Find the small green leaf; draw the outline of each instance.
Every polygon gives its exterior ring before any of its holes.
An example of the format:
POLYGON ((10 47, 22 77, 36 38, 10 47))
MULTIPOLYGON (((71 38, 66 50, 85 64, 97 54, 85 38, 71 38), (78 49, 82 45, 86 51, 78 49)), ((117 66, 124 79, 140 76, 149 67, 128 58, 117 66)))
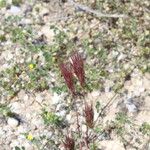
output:
POLYGON ((96 103, 96 107, 95 105, 97 112, 97 114, 100 110, 101 105, 99 101, 97 101, 96 103))
POLYGON ((15 146, 15 150, 22 150, 17 146, 15 146))

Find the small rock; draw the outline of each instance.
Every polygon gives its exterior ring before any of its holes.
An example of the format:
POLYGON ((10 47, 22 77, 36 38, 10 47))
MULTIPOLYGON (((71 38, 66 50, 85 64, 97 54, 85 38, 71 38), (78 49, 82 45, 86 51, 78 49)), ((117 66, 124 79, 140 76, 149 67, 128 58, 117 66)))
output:
POLYGON ((56 115, 61 116, 59 117, 64 117, 66 115, 66 111, 64 110, 61 111, 56 113, 56 115))
POLYGON ((132 113, 137 112, 137 107, 133 104, 126 104, 126 106, 129 112, 132 113))
POLYGON ((94 97, 98 97, 100 94, 100 92, 98 91, 94 91, 90 94, 94 97))
POLYGON ((9 126, 13 127, 17 127, 19 125, 19 121, 14 118, 8 118, 7 122, 9 126))
POLYGON ((54 96, 52 98, 52 104, 54 105, 59 103, 60 101, 60 95, 59 95, 56 93, 54 93, 54 96))
POLYGON ((68 115, 67 113, 66 118, 69 122, 70 121, 72 117, 69 113, 68 115))
POLYGON ((96 120, 99 116, 99 112, 98 114, 97 110, 94 110, 94 120, 96 120))
POLYGON ((31 118, 31 114, 30 113, 26 113, 25 115, 26 119, 30 120, 31 118))
POLYGON ((43 33, 46 37, 48 41, 52 42, 55 34, 54 35, 54 31, 52 29, 51 30, 49 26, 43 26, 42 30, 41 28, 42 35, 43 33))
POLYGON ((128 90, 129 88, 132 84, 133 83, 129 80, 130 81, 125 81, 124 86, 124 88, 128 90))
POLYGON ((149 79, 150 79, 150 73, 146 72, 145 75, 146 78, 149 79))
POLYGON ((5 134, 5 132, 1 126, 0 128, 0 137, 4 136, 5 134))
POLYGON ((71 124, 70 126, 70 130, 74 132, 76 132, 77 128, 78 128, 76 124, 71 124))
POLYGON ((14 14, 18 15, 17 14, 21 12, 21 11, 20 7, 15 6, 11 6, 10 11, 9 9, 10 13, 14 14))
POLYGON ((131 64, 125 63, 127 64, 123 64, 125 65, 123 66, 125 70, 129 69, 130 65, 131 64))
POLYGON ((30 98, 29 97, 26 93, 26 95, 24 95, 23 100, 26 101, 30 98))
POLYGON ((121 53, 118 57, 118 61, 122 60, 123 59, 126 57, 125 55, 121 53))
POLYGON ((32 24, 32 20, 27 18, 24 18, 21 22, 20 24, 23 25, 27 25, 32 24))
POLYGON ((40 13, 41 17, 42 16, 49 13, 49 10, 47 8, 43 8, 40 13))
POLYGON ((21 113, 22 109, 21 111, 22 107, 22 106, 19 102, 15 102, 10 104, 11 111, 12 111, 17 114, 21 113))
POLYGON ((35 97, 31 96, 29 96, 29 99, 23 102, 25 103, 21 105, 25 106, 24 107, 28 106, 32 106, 33 102, 35 101, 35 97))
POLYGON ((131 98, 127 98, 129 99, 125 99, 124 102, 126 107, 130 113, 133 113, 138 111, 137 107, 136 106, 133 102, 133 99, 131 98))
MULTIPOLYGON (((145 77, 144 77, 143 81, 143 85, 141 86, 145 87, 146 90, 150 90, 150 85, 149 87, 150 83, 150 79, 149 79, 145 77)), ((148 75, 147 74, 147 76, 148 76, 148 75)))
POLYGON ((87 131, 87 127, 84 123, 82 126, 82 132, 86 133, 85 132, 87 131))
POLYGON ((12 59, 13 58, 13 54, 9 52, 6 58, 4 58, 8 61, 12 59))
POLYGON ((34 147, 32 146, 31 145, 29 142, 25 141, 24 145, 25 149, 30 150, 34 150, 34 147))
POLYGON ((115 57, 120 53, 117 51, 112 51, 112 56, 115 57))
POLYGON ((43 99, 43 97, 39 94, 37 94, 36 98, 35 98, 37 102, 42 103, 43 99))
POLYGON ((18 92, 18 99, 22 100, 23 98, 26 94, 27 93, 23 90, 20 90, 19 94, 18 92))
POLYGON ((111 91, 111 87, 107 87, 109 86, 105 87, 105 93, 109 93, 111 91))
POLYGON ((16 146, 20 145, 18 140, 13 140, 10 145, 11 149, 12 148, 16 146))

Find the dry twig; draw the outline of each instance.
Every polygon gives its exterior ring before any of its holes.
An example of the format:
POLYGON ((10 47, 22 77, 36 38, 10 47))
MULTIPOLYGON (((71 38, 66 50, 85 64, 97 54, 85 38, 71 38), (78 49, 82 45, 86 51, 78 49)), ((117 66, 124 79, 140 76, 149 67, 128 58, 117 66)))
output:
POLYGON ((94 10, 87 6, 77 3, 72 0, 68 0, 68 2, 76 8, 91 14, 97 15, 95 16, 99 17, 114 18, 127 18, 127 15, 121 14, 105 14, 100 12, 96 10, 94 10))

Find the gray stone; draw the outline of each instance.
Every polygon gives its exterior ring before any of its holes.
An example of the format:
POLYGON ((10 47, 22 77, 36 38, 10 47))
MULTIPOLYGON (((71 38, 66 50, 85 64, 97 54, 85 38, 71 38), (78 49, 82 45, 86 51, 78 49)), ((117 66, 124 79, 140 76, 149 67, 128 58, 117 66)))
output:
POLYGON ((17 14, 21 12, 21 11, 20 7, 15 6, 11 6, 10 10, 8 11, 13 14, 17 14))
POLYGON ((56 115, 61 116, 59 117, 64 117, 66 115, 66 111, 64 110, 61 111, 56 113, 56 115))
POLYGON ((42 94, 37 94, 35 100, 40 103, 42 103, 42 102, 44 98, 40 95, 42 94))
POLYGON ((61 96, 56 93, 55 92, 52 98, 52 104, 54 105, 59 103, 61 99, 60 97, 61 96))
POLYGON ((134 103, 134 102, 132 98, 127 98, 129 99, 125 99, 124 102, 126 107, 130 113, 133 113, 138 111, 138 110, 135 104, 134 103))
POLYGON ((22 106, 19 102, 15 102, 10 104, 11 111, 18 114, 21 113, 22 109, 21 111, 22 106))
POLYGON ((16 128, 19 124, 19 121, 17 119, 9 117, 7 121, 8 125, 14 128, 15 126, 16 128))
POLYGON ((126 106, 128 110, 128 111, 132 113, 137 112, 137 107, 133 104, 126 104, 126 106))

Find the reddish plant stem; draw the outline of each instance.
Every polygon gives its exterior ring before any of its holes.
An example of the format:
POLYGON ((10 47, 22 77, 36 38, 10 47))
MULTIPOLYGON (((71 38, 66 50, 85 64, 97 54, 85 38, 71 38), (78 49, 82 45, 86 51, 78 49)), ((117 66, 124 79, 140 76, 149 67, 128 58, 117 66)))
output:
POLYGON ((86 127, 85 140, 84 139, 87 150, 89 150, 89 139, 88 130, 88 126, 86 126, 87 128, 86 127))
POLYGON ((73 74, 72 70, 71 65, 70 63, 61 63, 60 66, 61 73, 64 78, 66 84, 69 90, 71 91, 72 95, 76 94, 75 93, 75 91, 73 79, 73 74))
MULTIPOLYGON (((82 134, 80 129, 79 120, 77 107, 76 106, 76 111, 77 123, 77 130, 80 137, 81 139, 82 134)), ((80 150, 82 150, 82 142, 81 140, 79 144, 80 150)))

